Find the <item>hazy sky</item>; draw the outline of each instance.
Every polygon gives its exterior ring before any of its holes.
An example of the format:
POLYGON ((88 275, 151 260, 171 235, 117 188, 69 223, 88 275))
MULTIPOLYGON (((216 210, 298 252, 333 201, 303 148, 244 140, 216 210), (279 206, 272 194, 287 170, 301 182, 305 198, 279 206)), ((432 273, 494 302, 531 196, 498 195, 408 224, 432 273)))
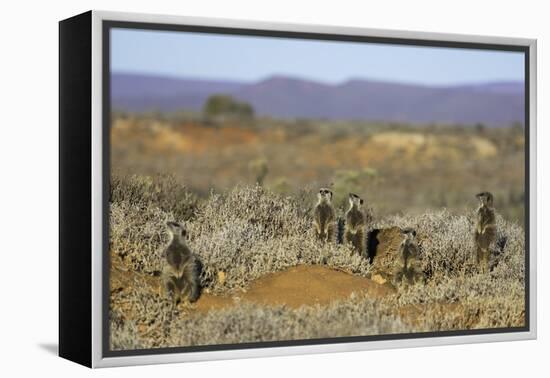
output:
POLYGON ((495 81, 523 81, 524 71, 523 53, 427 47, 414 47, 393 45, 290 39, 263 37, 235 36, 180 32, 151 31, 127 29, 113 29, 111 43, 111 69, 115 72, 129 72, 191 78, 218 79, 245 81, 256 81, 277 74, 316 80, 329 83, 338 83, 353 78, 359 78, 436 85, 475 83, 495 81))

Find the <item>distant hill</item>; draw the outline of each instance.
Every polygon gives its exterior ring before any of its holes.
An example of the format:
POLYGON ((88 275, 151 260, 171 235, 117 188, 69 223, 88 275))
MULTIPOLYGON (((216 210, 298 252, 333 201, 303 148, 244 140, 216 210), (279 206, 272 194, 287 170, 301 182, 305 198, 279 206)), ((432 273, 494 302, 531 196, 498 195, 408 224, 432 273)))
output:
POLYGON ((186 110, 200 110, 210 95, 224 93, 251 104, 259 115, 287 118, 320 118, 349 120, 360 119, 416 123, 433 122, 470 124, 483 123, 492 126, 504 126, 516 122, 524 122, 524 93, 523 84, 518 82, 500 82, 443 87, 435 87, 356 79, 335 85, 277 75, 255 83, 188 79, 114 73, 111 79, 113 108, 122 110, 139 112, 153 110, 165 111, 186 110))

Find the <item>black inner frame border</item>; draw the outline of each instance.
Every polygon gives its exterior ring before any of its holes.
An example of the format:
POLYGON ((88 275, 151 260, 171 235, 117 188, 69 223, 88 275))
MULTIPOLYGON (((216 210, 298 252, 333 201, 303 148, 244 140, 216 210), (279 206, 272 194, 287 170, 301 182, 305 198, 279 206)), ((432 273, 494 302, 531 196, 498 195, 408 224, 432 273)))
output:
POLYGON ((530 223, 530 105, 530 61, 529 46, 415 39, 410 38, 378 37, 308 32, 283 31, 207 26, 104 20, 102 24, 102 136, 103 205, 102 282, 103 286, 102 299, 102 357, 115 357, 214 351, 285 347, 360 342, 476 335, 526 332, 530 331, 530 241, 529 237, 530 223), (110 262, 109 235, 110 231, 109 206, 109 199, 111 176, 110 153, 111 108, 110 83, 110 31, 114 28, 156 31, 167 31, 246 36, 284 38, 312 40, 371 43, 410 46, 435 47, 520 52, 524 53, 524 96, 525 106, 524 110, 525 154, 524 184, 525 276, 525 325, 521 327, 498 328, 378 335, 354 336, 329 338, 241 343, 126 350, 110 351, 110 324, 109 320, 110 302, 110 262))

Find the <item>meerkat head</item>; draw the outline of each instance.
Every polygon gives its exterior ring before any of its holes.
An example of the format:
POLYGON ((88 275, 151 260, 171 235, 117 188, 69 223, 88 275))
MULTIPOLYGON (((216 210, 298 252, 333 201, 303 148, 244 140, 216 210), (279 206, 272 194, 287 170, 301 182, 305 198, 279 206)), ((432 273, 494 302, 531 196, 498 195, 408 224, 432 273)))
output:
POLYGON ((406 241, 412 241, 414 240, 416 236, 416 232, 414 229, 410 228, 403 228, 402 230, 401 228, 401 233, 404 237, 406 241))
POLYGON ((325 202, 330 203, 332 199, 333 194, 331 190, 326 188, 320 188, 318 195, 318 198, 319 202, 325 202))
POLYGON ((184 226, 184 225, 176 222, 170 221, 166 223, 170 236, 170 240, 177 240, 181 242, 184 242, 186 237, 187 237, 187 231, 184 226))
POLYGON ((481 192, 476 195, 482 206, 492 207, 493 203, 493 195, 489 192, 481 192))
POLYGON ((362 204, 363 206, 364 201, 357 195, 353 193, 349 193, 349 198, 350 208, 357 207, 355 208, 360 208, 362 204))

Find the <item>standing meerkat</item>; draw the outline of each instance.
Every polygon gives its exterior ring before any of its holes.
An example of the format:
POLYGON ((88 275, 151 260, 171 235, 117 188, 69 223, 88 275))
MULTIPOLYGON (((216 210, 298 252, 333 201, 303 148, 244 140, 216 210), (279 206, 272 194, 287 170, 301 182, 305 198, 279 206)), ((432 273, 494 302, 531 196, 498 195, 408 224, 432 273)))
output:
POLYGON ((317 237, 321 240, 328 242, 331 240, 335 232, 335 212, 332 203, 332 198, 333 194, 332 191, 326 188, 321 188, 317 196, 318 200, 314 208, 314 216, 313 223, 317 237))
POLYGON ((349 192, 349 202, 350 206, 345 215, 344 236, 344 242, 352 244, 355 252, 356 252, 361 256, 363 256, 365 252, 366 242, 365 236, 366 218, 364 211, 361 209, 364 202, 358 195, 349 192))
POLYGON ((476 226, 474 235, 476 246, 476 261, 478 266, 483 273, 486 273, 489 269, 490 248, 494 243, 496 239, 496 224, 495 211, 493 207, 493 195, 488 192, 483 192, 476 195, 476 196, 481 203, 476 212, 476 226))
POLYGON ((400 231, 404 238, 400 244, 398 252, 399 264, 395 276, 395 281, 398 283, 404 280, 409 284, 412 284, 418 282, 422 282, 424 278, 422 272, 418 267, 417 260, 419 256, 419 248, 416 241, 416 231, 411 228, 405 228, 400 231))
POLYGON ((172 298, 174 304, 177 304, 182 298, 187 299, 191 302, 195 302, 198 298, 200 294, 200 263, 197 257, 190 250, 185 240, 187 232, 183 225, 175 222, 166 222, 170 236, 170 241, 164 252, 165 262, 162 274, 162 280, 166 295, 172 298))

